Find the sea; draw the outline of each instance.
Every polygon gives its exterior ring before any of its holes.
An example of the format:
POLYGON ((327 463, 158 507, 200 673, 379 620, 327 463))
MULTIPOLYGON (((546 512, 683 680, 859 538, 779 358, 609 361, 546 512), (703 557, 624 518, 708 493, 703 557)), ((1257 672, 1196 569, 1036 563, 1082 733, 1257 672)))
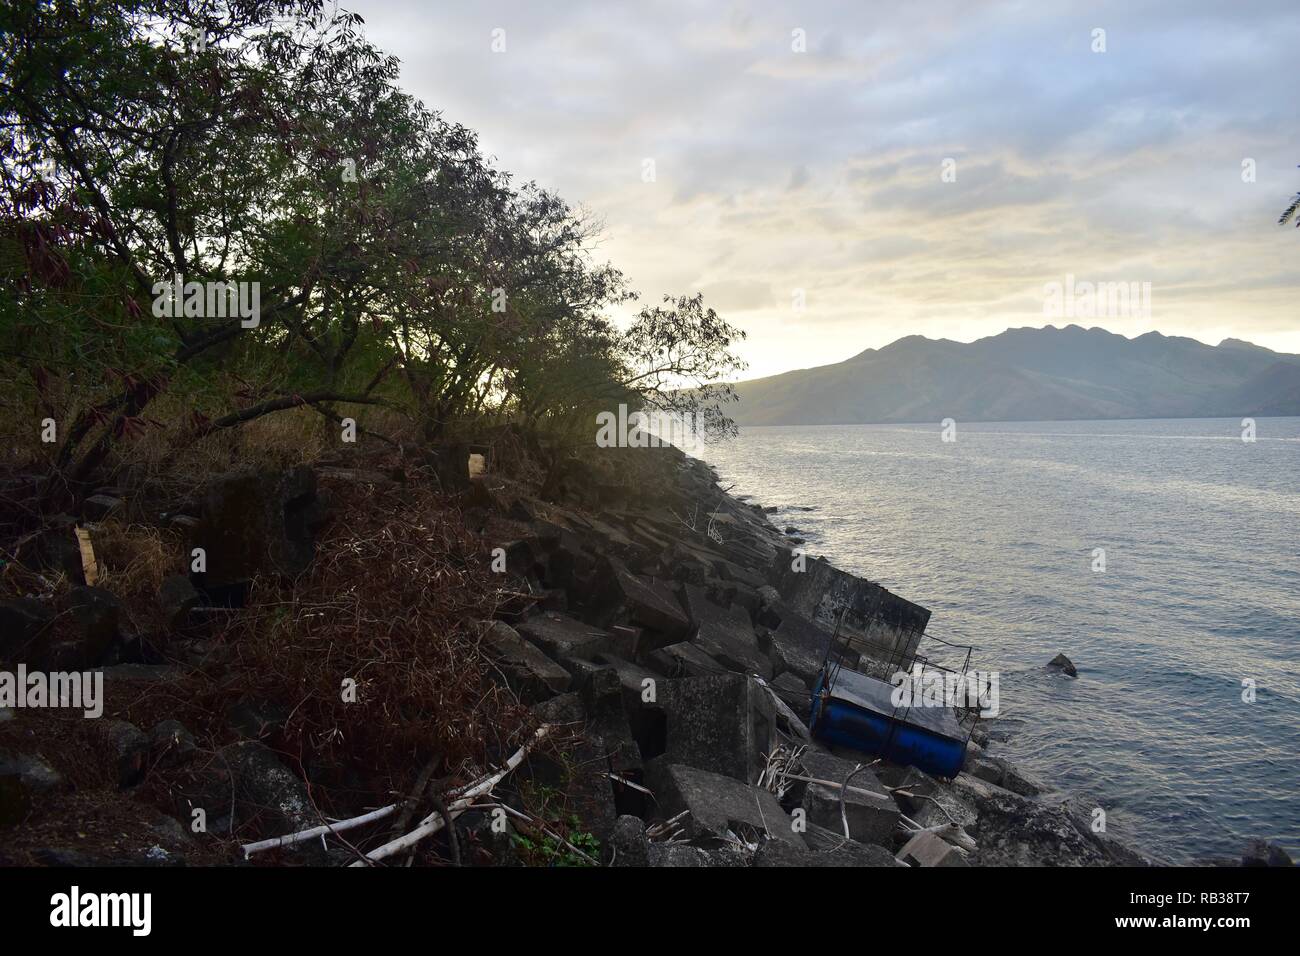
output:
POLYGON ((723 488, 778 509, 770 519, 804 541, 807 551, 932 610, 927 635, 975 648, 970 666, 999 673, 1000 713, 993 749, 1059 789, 1105 809, 1107 831, 1170 863, 1239 856, 1248 839, 1272 839, 1300 860, 1300 417, 1233 419, 978 423, 941 424, 745 427, 737 439, 693 450, 718 470, 723 488), (1079 669, 1075 680, 1043 667, 1061 652, 1079 669))

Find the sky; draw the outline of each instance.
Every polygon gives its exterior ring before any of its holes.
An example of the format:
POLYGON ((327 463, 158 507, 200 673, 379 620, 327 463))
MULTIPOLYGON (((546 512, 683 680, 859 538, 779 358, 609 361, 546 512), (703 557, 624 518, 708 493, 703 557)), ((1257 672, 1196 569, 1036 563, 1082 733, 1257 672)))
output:
POLYGON ((339 0, 364 18, 369 38, 403 61, 401 85, 450 120, 471 127, 501 168, 553 190, 603 224, 592 256, 620 267, 645 301, 702 291, 708 304, 749 335, 738 351, 749 364, 748 378, 835 362, 910 334, 969 341, 1012 327, 1081 324, 1132 336, 1153 330, 1215 343, 1229 336, 1300 354, 1300 230, 1275 224, 1300 184, 1300 97, 1295 95, 1300 2, 1073 3, 997 2, 616 2, 509 0, 339 0), (1076 282, 1150 283, 1150 294, 1089 317, 1050 313, 1069 275, 1076 282))

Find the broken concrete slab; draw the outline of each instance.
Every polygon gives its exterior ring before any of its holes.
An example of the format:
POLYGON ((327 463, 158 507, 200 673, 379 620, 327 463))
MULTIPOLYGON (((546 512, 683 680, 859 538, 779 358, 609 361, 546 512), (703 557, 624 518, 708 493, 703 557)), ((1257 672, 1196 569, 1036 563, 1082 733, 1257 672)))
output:
MULTIPOLYGON (((900 812, 895 802, 870 769, 864 768, 854 775, 849 785, 852 789, 843 792, 843 809, 848 821, 850 839, 860 842, 893 848, 900 818, 900 812)), ((801 802, 810 822, 843 835, 843 819, 841 815, 841 788, 807 782, 801 802)), ((800 757, 807 776, 833 783, 842 783, 858 765, 853 762, 810 747, 800 757)))
POLYGON ((783 810, 772 793, 725 775, 671 762, 665 756, 647 766, 647 779, 655 792, 658 810, 667 819, 685 810, 690 812, 684 823, 692 840, 724 840, 729 832, 748 837, 758 834, 802 848, 807 846, 801 836, 794 832, 790 816, 783 810))
POLYGON ((915 834, 900 851, 898 859, 910 866, 921 867, 963 867, 970 866, 959 849, 933 833, 923 831, 915 834))
POLYGON ((656 649, 645 656, 646 663, 667 677, 698 677, 726 673, 728 669, 691 642, 681 642, 656 649))
POLYGON ((610 559, 611 586, 615 599, 625 608, 630 622, 658 632, 662 637, 658 645, 673 643, 687 636, 690 630, 690 623, 669 585, 663 581, 635 575, 616 559, 610 559))
POLYGON ((772 676, 772 665, 759 648, 758 640, 747 613, 741 608, 724 608, 710 600, 703 588, 688 584, 684 588, 684 599, 692 624, 696 630, 692 641, 703 651, 729 669, 768 678, 772 676))
POLYGON ((910 662, 930 617, 930 611, 896 595, 879 585, 835 568, 822 557, 802 564, 803 570, 797 570, 791 561, 778 558, 774 583, 785 602, 797 613, 829 630, 835 629, 841 607, 848 609, 840 626, 842 636, 853 639, 856 646, 869 648, 876 658, 901 661, 904 666, 910 662))
POLYGON ((563 613, 547 611, 526 619, 518 624, 516 630, 543 651, 552 660, 559 662, 568 657, 590 660, 597 654, 603 652, 616 652, 620 649, 617 637, 608 631, 588 625, 575 618, 563 613))
POLYGON ((766 764, 765 755, 773 751, 776 716, 768 690, 751 679, 734 673, 662 681, 659 690, 659 705, 665 716, 665 753, 672 761, 724 774, 746 782, 755 781, 766 764))
POLYGON ((507 684, 523 702, 531 704, 563 692, 568 688, 571 677, 566 670, 504 622, 485 622, 482 638, 482 647, 500 670, 507 684))

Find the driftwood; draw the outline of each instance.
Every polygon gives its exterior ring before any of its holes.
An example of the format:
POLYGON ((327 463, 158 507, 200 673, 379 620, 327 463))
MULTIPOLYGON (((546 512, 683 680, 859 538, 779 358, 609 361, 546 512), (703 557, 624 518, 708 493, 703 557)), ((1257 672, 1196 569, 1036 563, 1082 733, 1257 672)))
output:
POLYGON ((359 816, 311 828, 282 836, 247 844, 242 847, 246 859, 254 853, 290 845, 334 833, 340 832, 388 817, 399 809, 403 804, 395 803, 369 812, 359 816))
POLYGON ((379 861, 414 846, 423 839, 441 830, 448 818, 454 819, 473 805, 475 799, 488 793, 522 762, 529 751, 551 731, 553 725, 543 725, 506 763, 502 769, 448 793, 444 813, 439 809, 423 819, 415 829, 404 835, 364 854, 364 858, 350 865, 356 867, 379 861))

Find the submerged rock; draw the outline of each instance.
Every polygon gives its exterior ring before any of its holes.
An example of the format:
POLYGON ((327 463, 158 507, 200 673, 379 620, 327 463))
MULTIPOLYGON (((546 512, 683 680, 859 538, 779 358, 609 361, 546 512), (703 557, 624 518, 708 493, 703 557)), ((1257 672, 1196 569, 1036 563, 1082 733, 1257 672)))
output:
POLYGON ((1050 670, 1057 670, 1071 677, 1077 677, 1077 671, 1075 666, 1071 660, 1062 653, 1052 659, 1046 666, 1050 670))

